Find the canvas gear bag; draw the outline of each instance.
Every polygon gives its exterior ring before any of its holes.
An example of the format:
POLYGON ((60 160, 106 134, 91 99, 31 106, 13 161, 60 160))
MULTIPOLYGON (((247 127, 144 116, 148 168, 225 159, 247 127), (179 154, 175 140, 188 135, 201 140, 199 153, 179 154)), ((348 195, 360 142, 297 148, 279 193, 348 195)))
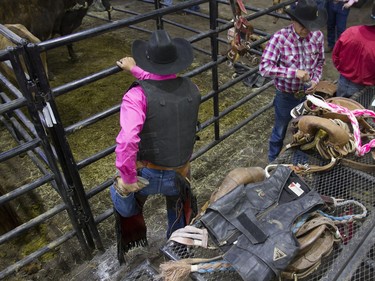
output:
POLYGON ((316 191, 310 189, 303 180, 287 167, 279 165, 270 177, 260 182, 239 185, 218 199, 209 206, 200 221, 207 230, 212 239, 224 253, 223 257, 225 261, 229 262, 245 281, 266 281, 274 278, 284 271, 298 253, 299 245, 292 231, 293 224, 301 215, 323 208, 324 202, 316 191))

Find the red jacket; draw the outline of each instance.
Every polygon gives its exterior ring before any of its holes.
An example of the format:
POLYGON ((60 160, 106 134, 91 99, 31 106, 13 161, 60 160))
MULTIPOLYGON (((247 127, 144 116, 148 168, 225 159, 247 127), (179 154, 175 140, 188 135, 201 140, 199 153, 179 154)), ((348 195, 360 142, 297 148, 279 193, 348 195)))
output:
POLYGON ((375 85, 375 26, 369 26, 361 25, 359 26, 354 26, 350 27, 342 33, 333 50, 332 57, 333 63, 338 71, 347 79, 354 83, 370 86, 371 85, 375 85))

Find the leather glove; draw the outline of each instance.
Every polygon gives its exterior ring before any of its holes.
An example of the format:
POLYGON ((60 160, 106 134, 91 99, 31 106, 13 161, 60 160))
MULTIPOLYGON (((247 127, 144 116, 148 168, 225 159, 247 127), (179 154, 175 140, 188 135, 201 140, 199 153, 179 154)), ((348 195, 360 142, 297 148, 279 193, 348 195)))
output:
POLYGON ((118 193, 122 196, 126 196, 130 193, 139 191, 140 190, 149 184, 149 182, 145 179, 141 177, 137 177, 138 179, 139 180, 135 183, 129 184, 124 183, 120 176, 117 176, 114 181, 114 187, 118 193))

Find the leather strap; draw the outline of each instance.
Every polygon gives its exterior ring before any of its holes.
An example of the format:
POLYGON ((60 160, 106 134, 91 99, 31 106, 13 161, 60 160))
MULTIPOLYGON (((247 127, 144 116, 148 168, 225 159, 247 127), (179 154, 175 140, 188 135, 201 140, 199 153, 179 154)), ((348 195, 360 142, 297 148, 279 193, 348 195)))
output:
POLYGON ((182 166, 178 167, 167 167, 154 164, 150 162, 144 161, 138 161, 137 164, 137 168, 143 168, 145 167, 150 169, 161 170, 173 170, 185 177, 187 177, 188 173, 190 169, 190 162, 188 162, 182 166))
POLYGON ((343 165, 348 167, 362 171, 368 173, 374 173, 375 171, 375 165, 371 164, 362 163, 351 160, 344 158, 339 159, 335 158, 332 158, 330 163, 327 164, 323 166, 313 165, 287 165, 298 174, 307 174, 311 173, 327 171, 331 169, 339 162, 343 165))
POLYGON ((208 247, 208 233, 207 229, 203 228, 202 229, 189 225, 188 225, 183 228, 178 229, 172 233, 172 234, 169 239, 176 242, 184 245, 195 246, 200 246, 206 248, 208 247))
POLYGON ((323 166, 315 165, 307 165, 309 164, 301 165, 289 165, 292 170, 298 174, 306 174, 320 172, 326 171, 331 169, 336 165, 337 161, 337 159, 335 158, 331 158, 331 161, 327 164, 323 166))
POLYGON ((342 164, 349 167, 365 172, 370 173, 374 173, 375 171, 375 165, 371 164, 362 163, 347 159, 345 158, 343 158, 340 160, 341 164, 342 164))

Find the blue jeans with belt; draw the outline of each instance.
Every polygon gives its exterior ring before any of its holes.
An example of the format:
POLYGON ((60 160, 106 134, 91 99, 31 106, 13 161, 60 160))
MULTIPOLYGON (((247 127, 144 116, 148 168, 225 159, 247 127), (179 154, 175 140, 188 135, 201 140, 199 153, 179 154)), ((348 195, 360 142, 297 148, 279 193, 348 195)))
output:
POLYGON ((344 2, 339 2, 335 3, 335 1, 329 0, 327 3, 327 12, 328 16, 327 25, 327 42, 328 40, 327 46, 333 48, 334 46, 336 41, 345 30, 346 28, 347 19, 349 14, 350 9, 343 8, 344 2))
POLYGON ((283 146, 283 143, 289 123, 292 118, 290 112, 294 107, 303 102, 306 98, 299 99, 294 97, 294 95, 290 93, 287 93, 276 90, 276 95, 273 102, 275 114, 275 120, 274 125, 269 142, 269 147, 268 158, 270 162, 276 159, 280 152, 283 146))
POLYGON ((167 237, 168 239, 172 232, 185 226, 185 216, 183 212, 183 204, 180 199, 180 191, 175 182, 176 172, 172 170, 158 170, 147 168, 143 168, 138 172, 141 176, 149 181, 149 185, 148 185, 136 193, 131 193, 127 196, 122 196, 115 190, 114 186, 110 186, 110 191, 111 197, 114 207, 122 217, 130 217, 139 213, 142 212, 143 206, 146 200, 149 195, 161 194, 166 196, 167 206, 167 216, 168 222, 167 237))

